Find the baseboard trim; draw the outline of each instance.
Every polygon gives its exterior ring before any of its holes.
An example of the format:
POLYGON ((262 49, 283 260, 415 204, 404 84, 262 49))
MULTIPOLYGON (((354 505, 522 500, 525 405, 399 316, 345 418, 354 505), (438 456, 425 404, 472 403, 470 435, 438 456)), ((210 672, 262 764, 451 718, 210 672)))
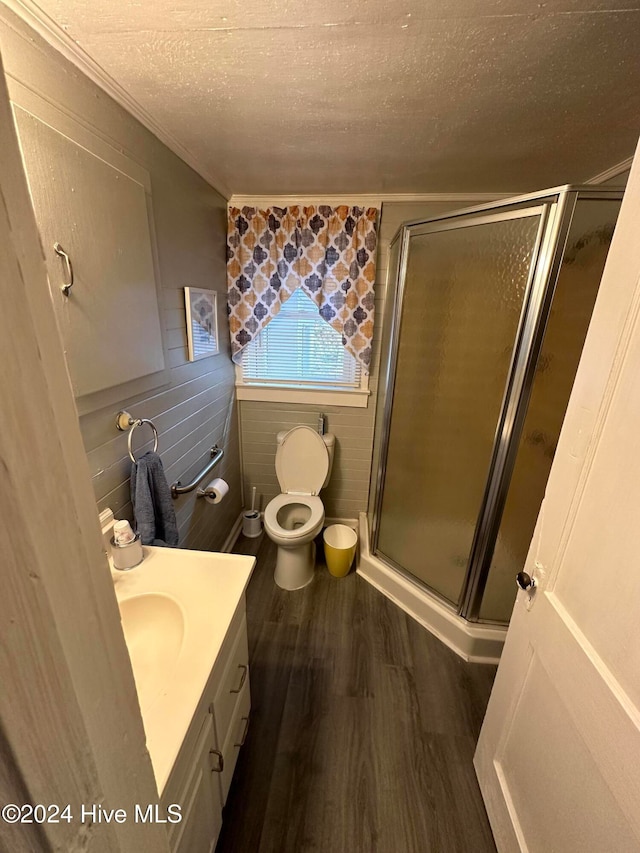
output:
POLYGON ((242 527, 243 515, 242 511, 236 520, 229 533, 221 549, 221 553, 230 553, 232 550, 240 534, 242 527))
POLYGON ((465 660, 470 662, 498 664, 507 632, 507 627, 477 625, 467 622, 398 573, 392 570, 369 552, 368 526, 366 514, 361 512, 359 522, 359 541, 360 549, 357 573, 465 660))
MULTIPOLYGON (((243 510, 239 515, 229 533, 221 549, 221 553, 230 553, 235 545, 242 531, 243 521, 243 515, 246 510, 243 510)), ((341 518, 330 517, 325 518, 324 527, 334 524, 343 524, 349 526, 357 532, 359 525, 358 519, 348 518, 341 518)), ((264 512, 260 512, 260 517, 264 523, 264 512)))

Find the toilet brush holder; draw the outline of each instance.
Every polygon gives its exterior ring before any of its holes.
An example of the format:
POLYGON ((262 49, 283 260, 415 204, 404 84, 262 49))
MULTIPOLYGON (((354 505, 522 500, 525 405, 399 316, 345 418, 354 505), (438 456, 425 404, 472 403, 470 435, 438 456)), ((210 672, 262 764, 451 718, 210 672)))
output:
POLYGON ((262 533, 260 514, 255 508, 256 504, 256 495, 257 489, 254 485, 252 489, 252 494, 251 509, 243 513, 242 531, 244 536, 250 538, 256 538, 262 533))
POLYGON ((242 528, 242 532, 245 537, 252 538, 258 537, 262 531, 262 525, 259 511, 255 510, 251 510, 243 513, 242 528))

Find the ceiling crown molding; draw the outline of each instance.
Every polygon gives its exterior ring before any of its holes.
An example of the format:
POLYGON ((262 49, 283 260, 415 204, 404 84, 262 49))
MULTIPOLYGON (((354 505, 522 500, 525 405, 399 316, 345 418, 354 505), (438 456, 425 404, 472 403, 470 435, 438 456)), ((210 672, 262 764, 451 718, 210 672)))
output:
POLYGON ((512 196, 516 193, 394 193, 342 194, 328 193, 323 195, 313 194, 306 195, 298 193, 285 195, 249 194, 233 194, 228 202, 231 207, 254 206, 258 207, 300 205, 338 205, 343 204, 361 206, 379 206, 383 203, 398 202, 406 203, 437 202, 469 204, 475 202, 493 201, 512 196))
POLYGON ((621 162, 598 174, 587 180, 587 184, 599 184, 604 183, 609 180, 630 169, 632 163, 634 158, 631 156, 621 162))
POLYGON ((0 5, 0 16, 3 4, 13 12, 60 54, 74 65, 86 76, 137 120, 226 199, 231 195, 230 189, 216 176, 210 174, 190 151, 175 137, 152 117, 127 91, 84 51, 82 47, 72 38, 32 0, 1 0, 0 5))

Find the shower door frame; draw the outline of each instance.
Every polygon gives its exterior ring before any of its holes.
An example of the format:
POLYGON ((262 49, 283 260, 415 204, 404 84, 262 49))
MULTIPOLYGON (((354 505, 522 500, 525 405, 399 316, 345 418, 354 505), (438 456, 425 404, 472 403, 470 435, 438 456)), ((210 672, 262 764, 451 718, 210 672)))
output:
POLYGON ((452 212, 444 216, 411 221, 402 225, 391 242, 390 248, 401 239, 397 267, 388 271, 387 298, 394 298, 388 357, 385 370, 385 401, 380 452, 376 476, 371 480, 374 488, 371 552, 418 587, 425 589, 447 607, 469 621, 502 624, 480 619, 478 615, 519 445, 536 369, 568 235, 578 198, 621 199, 620 191, 568 185, 452 212), (501 405, 498 418, 483 497, 481 501, 465 573, 457 603, 453 603, 378 549, 381 513, 399 349, 406 278, 411 237, 530 215, 540 214, 540 222, 501 405))

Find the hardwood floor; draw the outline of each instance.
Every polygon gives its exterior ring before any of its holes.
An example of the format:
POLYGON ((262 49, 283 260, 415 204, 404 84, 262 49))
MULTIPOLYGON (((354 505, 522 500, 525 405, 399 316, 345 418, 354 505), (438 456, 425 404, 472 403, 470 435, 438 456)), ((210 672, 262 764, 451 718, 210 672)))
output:
POLYGON ((321 564, 311 585, 297 592, 281 591, 273 581, 276 547, 264 534, 257 541, 240 537, 234 551, 255 554, 258 560, 247 594, 252 707, 250 731, 239 758, 227 803, 217 853, 479 853, 494 853, 495 847, 472 765, 472 757, 495 672, 494 666, 467 664, 353 572, 344 579, 333 579, 321 564))

